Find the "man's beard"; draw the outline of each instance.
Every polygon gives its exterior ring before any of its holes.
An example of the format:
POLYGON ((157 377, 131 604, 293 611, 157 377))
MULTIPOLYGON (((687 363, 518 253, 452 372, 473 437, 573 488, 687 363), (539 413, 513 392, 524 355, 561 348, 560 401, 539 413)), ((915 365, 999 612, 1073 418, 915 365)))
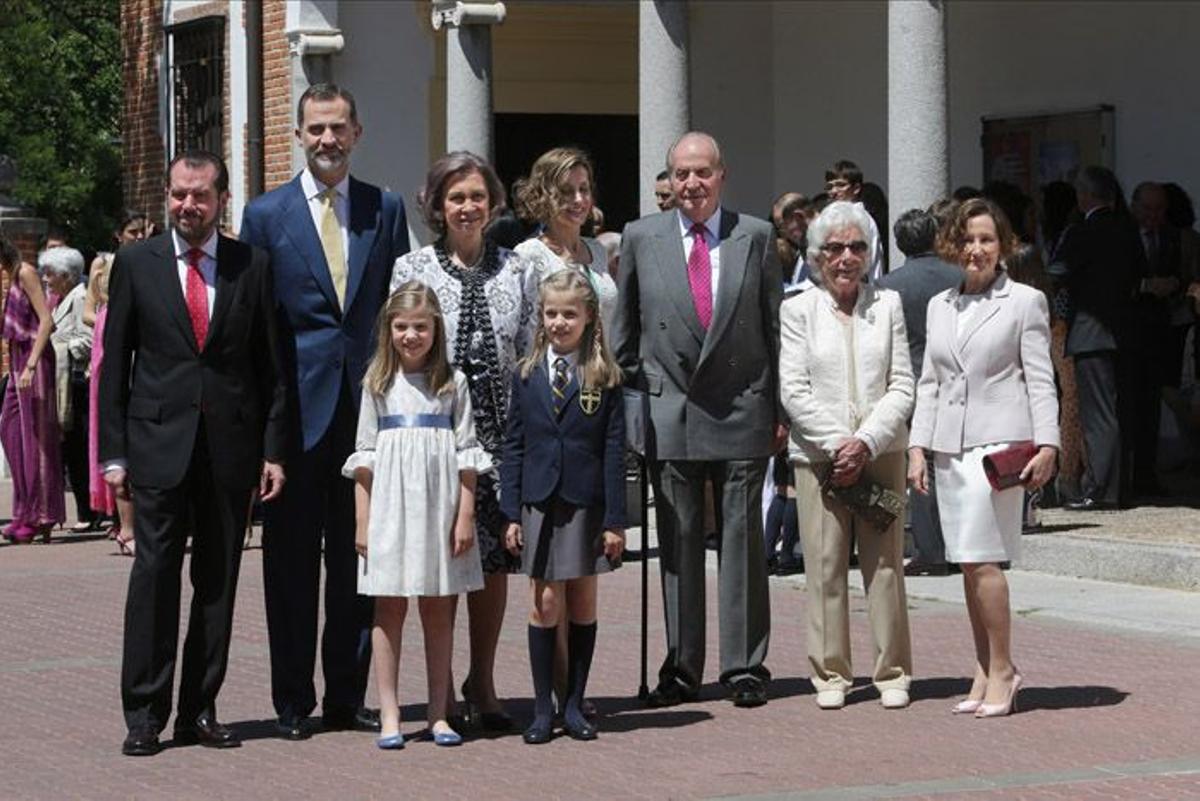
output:
POLYGON ((318 153, 314 153, 311 157, 311 162, 322 171, 328 171, 336 169, 342 166, 346 160, 346 153, 340 151, 326 151, 318 153))
POLYGON ((208 223, 201 217, 182 217, 172 220, 172 224, 182 237, 188 240, 202 241, 207 239, 217 225, 217 217, 208 223))

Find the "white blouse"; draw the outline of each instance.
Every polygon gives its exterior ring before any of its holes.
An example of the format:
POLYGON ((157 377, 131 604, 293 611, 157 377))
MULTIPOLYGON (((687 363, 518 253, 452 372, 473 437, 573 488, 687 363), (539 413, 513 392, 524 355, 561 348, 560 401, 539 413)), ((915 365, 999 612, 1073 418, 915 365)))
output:
POLYGON ((587 265, 565 260, 548 247, 540 238, 534 237, 517 245, 515 252, 524 258, 538 277, 538 282, 564 269, 576 269, 586 276, 597 294, 603 326, 606 333, 611 332, 616 308, 617 288, 615 281, 607 271, 607 255, 602 245, 592 238, 582 238, 591 256, 591 262, 587 265))

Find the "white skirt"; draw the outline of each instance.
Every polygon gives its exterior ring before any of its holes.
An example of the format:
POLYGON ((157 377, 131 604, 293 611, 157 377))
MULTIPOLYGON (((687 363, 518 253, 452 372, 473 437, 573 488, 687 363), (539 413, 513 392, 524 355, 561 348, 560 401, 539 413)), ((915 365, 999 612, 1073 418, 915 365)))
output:
POLYGON ((984 455, 1007 448, 1010 443, 997 443, 967 449, 959 454, 934 453, 934 461, 937 501, 947 560, 954 563, 991 563, 1005 561, 1015 561, 1019 558, 1024 496, 1024 488, 1020 485, 998 492, 992 489, 986 478, 982 463, 984 455))

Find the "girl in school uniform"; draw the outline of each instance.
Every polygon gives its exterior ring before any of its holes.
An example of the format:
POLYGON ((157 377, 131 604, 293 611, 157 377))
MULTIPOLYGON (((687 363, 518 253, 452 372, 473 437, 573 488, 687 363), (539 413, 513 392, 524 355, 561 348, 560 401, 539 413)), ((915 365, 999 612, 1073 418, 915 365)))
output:
POLYGON ((581 709, 596 639, 597 575, 618 566, 624 546, 624 422, 619 370, 605 345, 597 295, 588 279, 576 271, 560 271, 541 282, 540 318, 533 349, 514 378, 501 469, 501 509, 507 519, 506 546, 521 556, 523 572, 530 576, 532 595, 528 640, 535 696, 535 718, 522 737, 532 745, 551 740, 554 707, 552 701, 555 628, 564 604, 568 628, 568 679, 562 720, 567 735, 580 740, 596 739, 596 731, 581 709))
POLYGON ((462 373, 452 369, 447 361, 443 317, 436 295, 426 285, 410 280, 393 293, 379 316, 377 349, 365 375, 355 451, 346 462, 342 473, 355 480, 356 548, 360 554, 358 592, 375 597, 375 615, 372 633, 373 660, 381 706, 381 734, 376 743, 382 749, 402 749, 397 688, 401 636, 410 598, 417 598, 426 654, 429 732, 438 746, 460 745, 463 739, 447 722, 455 598, 461 593, 482 588, 483 578, 474 535, 474 494, 477 472, 490 469, 492 461, 477 443, 467 382, 462 373))

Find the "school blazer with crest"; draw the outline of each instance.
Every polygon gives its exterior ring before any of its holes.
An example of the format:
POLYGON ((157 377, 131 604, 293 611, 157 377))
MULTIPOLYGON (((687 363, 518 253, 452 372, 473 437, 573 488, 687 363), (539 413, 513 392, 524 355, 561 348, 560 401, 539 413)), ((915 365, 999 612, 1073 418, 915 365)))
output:
POLYGON ((955 455, 968 448, 1003 442, 1033 441, 1037 445, 1059 447, 1058 402, 1050 351, 1048 304, 1042 291, 1013 281, 1002 271, 988 290, 963 337, 957 335, 956 287, 933 296, 927 308, 927 343, 909 441, 911 446, 955 455))
POLYGON ((624 438, 624 406, 620 386, 601 390, 595 411, 589 414, 582 406, 579 370, 568 386, 561 416, 554 416, 548 372, 544 357, 525 379, 518 370, 514 375, 501 468, 500 507, 506 519, 513 522, 521 521, 521 504, 540 504, 555 495, 563 501, 579 507, 603 507, 605 529, 622 529, 625 523, 624 438))

